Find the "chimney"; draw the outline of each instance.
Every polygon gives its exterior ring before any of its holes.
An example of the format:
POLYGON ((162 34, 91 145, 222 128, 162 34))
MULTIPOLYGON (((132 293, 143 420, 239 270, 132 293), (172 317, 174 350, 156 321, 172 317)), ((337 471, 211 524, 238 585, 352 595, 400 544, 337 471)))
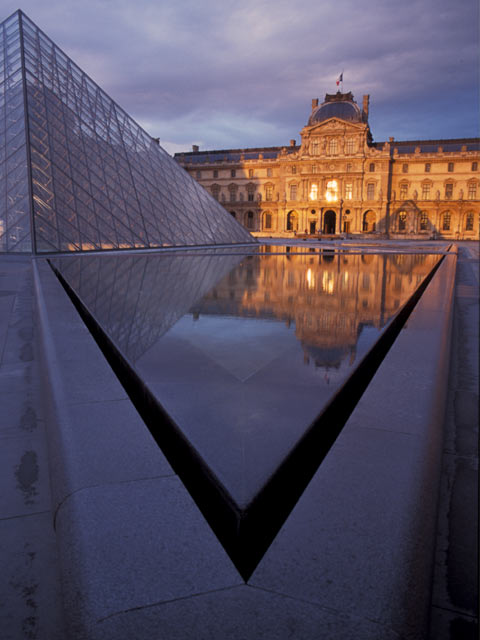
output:
POLYGON ((296 145, 296 141, 295 139, 291 139, 290 141, 290 145, 291 147, 295 147, 296 145))
POLYGON ((363 96, 363 113, 365 117, 365 119, 368 119, 369 107, 369 94, 367 94, 363 96))
POLYGON ((318 108, 318 102, 319 102, 318 98, 314 98, 313 100, 312 98, 312 112, 317 106, 318 108))
POLYGON ((389 136, 389 142, 392 143, 393 143, 395 139, 392 135, 390 138, 389 136))
POLYGON ((192 145, 192 152, 199 152, 199 146, 197 145, 192 145))

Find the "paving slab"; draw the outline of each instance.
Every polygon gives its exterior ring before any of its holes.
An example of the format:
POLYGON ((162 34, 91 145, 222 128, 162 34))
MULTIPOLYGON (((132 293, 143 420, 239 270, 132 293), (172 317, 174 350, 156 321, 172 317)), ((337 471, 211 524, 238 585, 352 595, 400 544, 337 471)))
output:
POLYGON ((2 551, 8 548, 8 554, 2 553, 2 570, 0 574, 0 624, 2 640, 64 640, 59 573, 58 575, 56 540, 50 511, 21 518, 0 519, 0 538, 2 542, 2 551))
POLYGON ((59 509, 56 520, 56 527, 62 550, 64 598, 71 637, 95 638, 95 628, 99 621, 127 610, 146 607, 162 602, 241 584, 242 580, 232 563, 177 477, 170 477, 107 485, 82 490, 72 495, 59 509))

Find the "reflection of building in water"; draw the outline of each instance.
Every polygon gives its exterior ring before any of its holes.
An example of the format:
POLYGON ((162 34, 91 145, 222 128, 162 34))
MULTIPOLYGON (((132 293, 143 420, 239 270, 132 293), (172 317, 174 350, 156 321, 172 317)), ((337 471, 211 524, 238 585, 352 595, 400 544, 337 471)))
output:
POLYGON ((410 296, 439 258, 431 255, 348 255, 329 253, 312 252, 282 255, 248 256, 220 282, 193 309, 194 314, 217 314, 280 320, 289 325, 294 324, 296 337, 303 343, 306 358, 312 358, 317 365, 338 366, 347 355, 354 359, 359 336, 364 327, 382 328, 410 296))
POLYGON ((97 321, 110 336, 119 348, 133 363, 140 357, 172 326, 186 313, 192 305, 208 291, 242 259, 230 248, 229 255, 218 256, 214 254, 200 255, 133 255, 71 256, 51 260, 97 321))

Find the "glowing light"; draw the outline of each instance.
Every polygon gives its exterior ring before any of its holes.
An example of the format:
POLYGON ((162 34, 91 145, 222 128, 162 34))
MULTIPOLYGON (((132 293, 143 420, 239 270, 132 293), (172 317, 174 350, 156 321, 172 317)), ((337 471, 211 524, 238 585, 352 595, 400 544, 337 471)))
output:
POLYGON ((333 274, 327 271, 324 271, 322 275, 322 289, 325 293, 329 294, 333 294, 334 290, 334 285, 333 274))
POLYGON ((328 202, 336 202, 338 199, 338 184, 336 180, 332 180, 328 182, 327 181, 327 185, 326 196, 325 197, 328 202))
POLYGON ((306 277, 307 285, 308 289, 314 289, 315 285, 315 279, 313 274, 311 268, 309 268, 306 273, 306 277))
POLYGON ((313 183, 311 186, 311 189, 309 194, 309 198, 312 200, 317 200, 318 198, 318 184, 313 183))

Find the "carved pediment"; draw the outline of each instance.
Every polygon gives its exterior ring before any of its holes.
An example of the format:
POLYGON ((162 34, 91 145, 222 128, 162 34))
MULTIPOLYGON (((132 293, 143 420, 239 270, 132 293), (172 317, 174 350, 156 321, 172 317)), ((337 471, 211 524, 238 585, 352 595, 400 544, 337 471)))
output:
POLYGON ((341 132, 346 134, 353 133, 357 133, 364 130, 367 126, 363 123, 355 123, 349 122, 336 118, 332 118, 323 122, 304 128, 303 132, 313 134, 317 134, 333 132, 341 132))

